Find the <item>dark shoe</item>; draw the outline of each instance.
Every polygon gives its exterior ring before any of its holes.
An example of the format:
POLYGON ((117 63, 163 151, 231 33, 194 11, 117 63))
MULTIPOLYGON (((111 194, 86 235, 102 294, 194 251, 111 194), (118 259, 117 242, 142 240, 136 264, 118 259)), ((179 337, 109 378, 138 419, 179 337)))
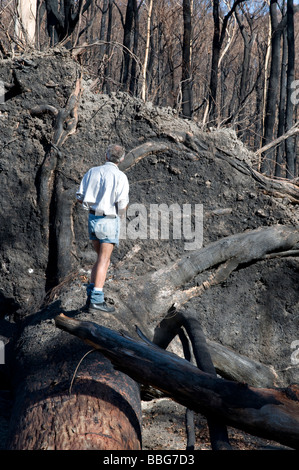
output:
POLYGON ((101 303, 90 303, 89 307, 89 311, 102 311, 106 312, 111 313, 115 311, 115 308, 112 306, 108 306, 105 301, 101 303))

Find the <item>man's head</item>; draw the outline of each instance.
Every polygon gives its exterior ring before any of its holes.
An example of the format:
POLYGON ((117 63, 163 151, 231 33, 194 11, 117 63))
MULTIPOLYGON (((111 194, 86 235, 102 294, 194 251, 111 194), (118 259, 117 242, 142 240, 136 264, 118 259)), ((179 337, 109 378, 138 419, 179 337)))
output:
POLYGON ((106 153, 106 158, 107 160, 116 164, 118 164, 122 161, 124 160, 125 154, 125 149, 121 146, 116 144, 112 144, 108 146, 106 153))

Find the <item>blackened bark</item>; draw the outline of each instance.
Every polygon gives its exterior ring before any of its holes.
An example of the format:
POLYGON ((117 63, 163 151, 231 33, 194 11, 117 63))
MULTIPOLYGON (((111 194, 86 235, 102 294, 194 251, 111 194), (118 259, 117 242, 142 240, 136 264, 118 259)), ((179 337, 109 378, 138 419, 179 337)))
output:
POLYGON ((57 0, 45 0, 47 16, 47 30, 50 40, 50 45, 53 46, 65 37, 64 30, 64 23, 63 18, 58 9, 58 4, 57 0))
MULTIPOLYGON (((271 64, 268 88, 266 102, 266 109, 263 135, 262 146, 269 144, 274 138, 274 134, 276 118, 276 109, 277 105, 280 75, 281 51, 281 37, 285 22, 285 18, 284 16, 280 22, 278 19, 278 4, 277 0, 271 0, 270 7, 271 25, 272 29, 271 52, 271 64)), ((274 170, 274 162, 275 156, 274 151, 271 149, 264 153, 261 167, 261 171, 267 175, 271 175, 274 170)))
POLYGON ((92 2, 92 0, 86 0, 83 6, 83 0, 79 0, 76 10, 74 12, 74 2, 71 0, 64 0, 59 9, 58 0, 45 0, 47 16, 47 29, 50 40, 51 46, 53 46, 64 39, 65 39, 72 34, 78 22, 80 13, 82 7, 82 14, 88 9, 92 2))
POLYGON ((109 0, 108 9, 108 22, 106 40, 105 54, 106 56, 104 70, 104 78, 103 89, 106 93, 110 93, 110 86, 108 78, 110 74, 111 64, 110 58, 111 44, 112 23, 113 19, 113 0, 109 0))
MULTIPOLYGON (((286 89, 287 85, 286 81, 287 73, 287 40, 286 29, 284 29, 283 34, 282 60, 281 68, 280 83, 280 97, 279 101, 278 122, 278 127, 277 138, 283 135, 285 131, 285 117, 286 95, 286 89)), ((277 148, 276 156, 275 175, 277 177, 281 177, 283 174, 282 167, 284 158, 285 148, 285 142, 282 142, 277 148)))
MULTIPOLYGON (((133 45, 133 51, 134 57, 137 56, 138 51, 139 35, 139 8, 136 0, 134 0, 133 3, 134 26, 133 45)), ((135 59, 134 58, 131 62, 131 69, 130 82, 129 89, 132 95, 136 94, 137 86, 137 64, 135 59)))
POLYGON ((183 39, 182 62, 182 111, 183 117, 191 118, 193 105, 192 101, 192 8, 193 0, 183 0, 183 9, 184 31, 183 39))
MULTIPOLYGON (((287 80, 287 92, 286 115, 286 132, 292 127, 293 123, 293 112, 294 108, 292 100, 292 91, 293 93, 292 85, 294 81, 295 77, 295 48, 294 25, 294 9, 293 0, 287 0, 287 33, 288 55, 287 80)), ((287 178, 291 179, 295 177, 295 146, 294 137, 291 137, 286 140, 286 167, 287 169, 286 174, 287 178)))
MULTIPOLYGON (((176 335, 176 333, 180 335, 180 328, 184 327, 191 342, 193 352, 198 368, 204 372, 208 373, 217 378, 217 376, 205 338, 199 322, 196 317, 195 313, 189 310, 178 312, 171 310, 168 315, 158 326, 155 331, 153 342, 166 349, 169 343, 176 335)), ((212 448, 214 450, 219 450, 230 449, 226 426, 213 417, 207 415, 207 420, 209 429, 212 448)), ((193 438, 191 418, 192 420, 192 412, 187 410, 186 415, 186 426, 190 433, 188 441, 188 448, 192 447, 193 438)), ((186 359, 189 360, 186 354, 185 355, 186 359)))
POLYGON ((122 72, 121 81, 123 89, 127 90, 129 83, 129 74, 131 58, 131 52, 130 54, 131 49, 132 39, 133 24, 134 12, 134 0, 128 0, 125 21, 124 25, 123 48, 123 55, 122 72))

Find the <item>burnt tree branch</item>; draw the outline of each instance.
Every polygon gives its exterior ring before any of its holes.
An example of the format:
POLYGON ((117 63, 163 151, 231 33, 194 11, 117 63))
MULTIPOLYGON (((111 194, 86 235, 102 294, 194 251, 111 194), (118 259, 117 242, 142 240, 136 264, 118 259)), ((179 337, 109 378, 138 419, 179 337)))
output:
MULTIPOLYGON (((177 312, 173 309, 164 320, 156 329, 156 333, 153 340, 154 344, 162 344, 164 348, 168 345, 165 339, 169 339, 175 335, 177 331, 181 339, 183 326, 191 342, 192 348, 196 363, 199 369, 212 375, 217 378, 217 374, 213 364, 206 340, 199 322, 196 317, 196 313, 187 309, 182 312, 177 312)), ((222 422, 218 422, 215 418, 208 417, 208 424, 212 448, 214 450, 222 450, 231 448, 229 441, 226 427, 222 422)), ((186 411, 186 424, 189 431, 191 430, 191 411, 186 411)), ((185 359, 190 360, 188 350, 188 354, 185 354, 185 359)))

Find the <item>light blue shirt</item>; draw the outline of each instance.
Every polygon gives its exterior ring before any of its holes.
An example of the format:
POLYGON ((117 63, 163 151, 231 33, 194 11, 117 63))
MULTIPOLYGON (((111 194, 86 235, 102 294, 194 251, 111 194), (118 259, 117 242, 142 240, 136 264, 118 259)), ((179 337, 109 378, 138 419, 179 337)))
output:
POLYGON ((76 193, 77 199, 82 203, 84 208, 88 210, 90 209, 94 210, 96 215, 116 216, 120 210, 125 209, 129 201, 129 185, 127 177, 118 167, 117 165, 111 162, 107 162, 103 165, 91 168, 83 177, 78 190, 76 193))

